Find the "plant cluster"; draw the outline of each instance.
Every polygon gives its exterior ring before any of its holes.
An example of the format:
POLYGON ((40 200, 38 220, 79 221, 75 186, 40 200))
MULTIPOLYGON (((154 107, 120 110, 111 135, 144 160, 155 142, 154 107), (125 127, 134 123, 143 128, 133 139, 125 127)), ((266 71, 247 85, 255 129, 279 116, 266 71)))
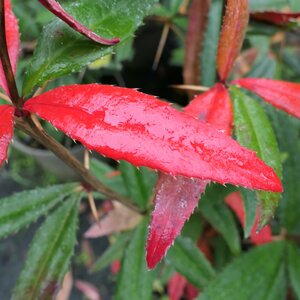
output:
MULTIPOLYGON (((20 46, 19 27, 10 0, 0 0, 0 86, 2 90, 0 110, 0 165, 6 160, 8 148, 16 128, 30 136, 65 162, 81 177, 81 182, 60 184, 21 192, 0 200, 0 237, 7 237, 46 215, 31 244, 24 268, 13 292, 12 299, 50 299, 55 297, 69 268, 75 245, 80 203, 87 199, 96 223, 84 234, 87 239, 113 234, 114 242, 92 266, 91 271, 96 272, 113 263, 118 274, 116 299, 151 299, 165 293, 162 286, 167 286, 170 299, 251 299, 254 293, 258 299, 286 299, 289 283, 300 299, 300 252, 297 244, 300 231, 299 180, 300 173, 299 142, 300 84, 292 82, 300 73, 300 68, 291 62, 295 48, 284 49, 285 34, 298 30, 300 13, 263 10, 253 12, 255 1, 241 0, 184 1, 178 0, 161 1, 101 0, 95 1, 77 0, 62 6, 55 0, 38 1, 57 18, 44 27, 23 79, 22 93, 18 90, 15 77, 20 46), (175 108, 169 103, 135 89, 95 83, 62 85, 44 92, 49 81, 76 72, 102 57, 110 55, 131 39, 147 15, 153 15, 165 25, 155 65, 157 64, 169 31, 185 31, 184 58, 183 67, 184 87, 192 100, 182 109, 175 108), (90 161, 87 150, 84 163, 80 162, 59 142, 48 134, 41 119, 92 151, 120 162, 117 169, 95 159, 90 161), (281 64, 282 71, 273 80, 275 63, 281 64), (280 47, 269 42, 279 32, 280 47), (244 229, 242 242, 238 223, 244 229), (99 220, 98 207, 105 216, 99 220), (95 206, 94 198, 103 202, 95 206), (193 97, 196 90, 205 91, 193 97), (276 212, 282 194, 282 204, 276 212), (289 63, 288 74, 283 73, 289 63), (271 221, 275 214, 280 218, 271 221), (153 296, 153 287, 158 295, 153 296)), ((81 290, 90 291, 91 287, 81 286, 81 290)))

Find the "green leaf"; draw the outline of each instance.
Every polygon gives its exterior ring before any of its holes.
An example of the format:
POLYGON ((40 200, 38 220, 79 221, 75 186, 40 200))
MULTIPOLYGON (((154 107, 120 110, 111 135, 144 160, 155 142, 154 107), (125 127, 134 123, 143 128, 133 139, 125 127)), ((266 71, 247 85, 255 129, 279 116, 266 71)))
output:
POLYGON ((58 185, 45 188, 41 188, 33 190, 21 192, 5 198, 0 198, 0 238, 6 237, 10 234, 15 233, 22 228, 27 226, 31 223, 36 221, 39 217, 46 214, 51 209, 74 191, 77 185, 77 184, 70 183, 68 184, 58 185))
MULTIPOLYGON (((266 114, 261 106, 256 101, 245 95, 242 91, 235 87, 230 88, 233 101, 234 111, 234 116, 235 132, 238 142, 242 145, 252 150, 256 151, 257 155, 271 167, 273 168, 279 177, 281 177, 281 172, 282 168, 281 163, 280 154, 275 135, 271 124, 266 114)), ((281 195, 279 193, 265 192, 259 191, 261 192, 257 192, 257 197, 261 207, 260 216, 260 226, 264 226, 274 214, 274 211, 277 206, 281 195)))
POLYGON ((295 245, 291 243, 288 246, 288 266, 289 278, 294 291, 298 299, 300 299, 300 253, 299 248, 295 245))
POLYGON ((219 37, 221 27, 223 4, 223 0, 212 0, 209 12, 207 26, 203 43, 201 54, 201 69, 200 67, 201 72, 200 76, 202 85, 207 86, 211 86, 215 83, 216 79, 216 57, 218 45, 219 37))
MULTIPOLYGON (((75 31, 60 20, 56 19, 44 28, 40 38, 31 63, 25 78, 23 89, 23 95, 27 96, 32 93, 34 86, 42 86, 45 82, 80 70, 88 64, 108 54, 113 53, 116 46, 105 46, 94 43, 75 31)), ((101 0, 95 1, 91 4, 91 0, 77 0, 68 5, 64 5, 64 8, 76 19, 101 36, 109 38, 118 37, 123 42, 131 38, 136 30, 142 23, 144 18, 150 11, 156 0, 125 0, 121 1, 117 0, 101 0)))
POLYGON ((265 10, 276 9, 280 9, 287 5, 288 5, 288 0, 251 0, 250 3, 250 8, 252 11, 265 10))
POLYGON ((278 138, 280 149, 286 158, 283 165, 283 180, 284 192, 282 196, 282 200, 280 202, 279 213, 281 224, 286 228, 289 233, 294 234, 300 233, 300 190, 300 144, 299 139, 300 121, 294 118, 293 118, 282 112, 276 111, 272 107, 268 107, 268 111, 274 125, 278 138))
POLYGON ((236 226, 235 220, 230 210, 224 202, 224 198, 231 192, 235 190, 235 188, 231 187, 226 188, 220 185, 212 185, 207 188, 205 193, 202 197, 199 203, 199 209, 201 213, 205 218, 224 238, 233 254, 240 254, 240 238, 239 233, 236 226))
POLYGON ((286 288, 285 269, 285 264, 284 260, 286 243, 282 242, 268 244, 255 248, 236 259, 227 267, 216 278, 201 295, 198 299, 201 300, 223 300, 227 299, 234 300, 248 300, 252 299, 259 300, 281 300, 285 299, 286 288))
POLYGON ((118 191, 121 195, 128 196, 127 190, 125 186, 124 185, 123 180, 121 174, 117 174, 118 171, 107 164, 96 159, 91 159, 90 164, 90 168, 93 174, 104 184, 114 190, 118 191))
POLYGON ((202 217, 199 212, 195 211, 185 224, 181 232, 181 235, 185 237, 189 237, 192 241, 197 242, 199 238, 202 234, 204 227, 204 221, 202 217))
POLYGON ((115 299, 118 300, 123 300, 124 298, 132 300, 148 300, 152 299, 152 287, 155 276, 155 271, 148 271, 146 266, 145 253, 145 241, 148 229, 148 219, 144 219, 134 232, 125 254, 123 258, 121 268, 118 279, 117 292, 115 299))
POLYGON ((214 237, 210 243, 213 250, 213 258, 214 266, 217 271, 220 271, 224 269, 224 268, 232 259, 234 257, 229 248, 228 245, 222 236, 218 235, 214 237))
POLYGON ((142 167, 138 169, 130 163, 121 160, 119 167, 121 172, 125 187, 127 188, 127 192, 130 198, 137 204, 138 204, 141 209, 144 210, 148 207, 149 200, 153 192, 154 185, 156 181, 157 177, 155 172, 149 170, 148 168, 142 167))
POLYGON ((130 231, 119 235, 116 241, 98 258, 92 267, 90 271, 93 273, 100 271, 108 266, 115 261, 121 258, 132 236, 132 232, 130 231))
POLYGON ((240 188, 240 191, 242 196, 245 212, 245 218, 244 237, 245 239, 249 237, 251 233, 251 231, 254 225, 256 218, 257 207, 256 206, 256 195, 253 191, 242 188, 240 188))
POLYGON ((174 268, 185 277, 195 286, 202 289, 204 287, 215 277, 215 272, 209 262, 201 251, 197 247, 189 238, 178 237, 173 247, 170 248, 167 255, 167 260, 169 260, 174 268))
POLYGON ((67 200, 55 211, 49 216, 38 230, 34 237, 29 250, 24 268, 19 278, 16 286, 13 292, 12 300, 35 299, 52 299, 54 294, 59 288, 65 274, 68 270, 71 257, 73 253, 76 240, 76 233, 78 217, 78 213, 81 193, 73 194, 68 200, 67 200))

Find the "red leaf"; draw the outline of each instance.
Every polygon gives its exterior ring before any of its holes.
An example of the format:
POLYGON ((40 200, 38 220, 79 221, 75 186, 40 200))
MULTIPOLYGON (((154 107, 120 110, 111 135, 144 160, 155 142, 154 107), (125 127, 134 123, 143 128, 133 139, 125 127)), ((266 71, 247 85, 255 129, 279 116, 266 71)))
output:
POLYGON ((219 75, 222 82, 226 81, 233 66, 234 62, 238 55, 242 46, 246 29, 248 24, 249 16, 249 5, 248 0, 228 0, 227 3, 226 11, 223 22, 223 26, 221 31, 218 49, 217 58, 217 64, 219 75))
POLYGON ((204 192, 208 182, 198 179, 192 180, 186 177, 180 176, 173 177, 166 174, 160 174, 156 187, 155 206, 152 215, 146 249, 147 251, 146 257, 148 268, 152 269, 159 263, 180 232, 185 222, 191 215, 198 203, 200 194, 204 192))
POLYGON ((168 295, 170 300, 181 300, 184 295, 184 290, 188 282, 187 281, 185 277, 184 277, 180 274, 176 272, 173 275, 168 282, 168 295))
MULTIPOLYGON (((271 242, 272 240, 272 233, 270 225, 267 225, 263 228, 257 233, 257 229, 259 224, 259 213, 258 213, 253 227, 251 231, 250 238, 253 244, 258 245, 271 242)), ((225 200, 226 204, 232 209, 240 221, 243 227, 245 226, 245 211, 242 198, 240 193, 238 192, 234 192, 230 194, 225 198, 225 200)))
POLYGON ((257 20, 275 24, 278 25, 287 25, 287 24, 300 18, 300 12, 288 12, 270 11, 264 11, 260 12, 255 12, 251 13, 251 18, 253 18, 257 20))
POLYGON ((186 298, 187 300, 191 300, 196 299, 199 295, 200 294, 198 289, 188 282, 186 286, 185 293, 186 294, 186 298))
MULTIPOLYGON (((4 4, 5 14, 5 20, 6 36, 8 51, 13 71, 15 73, 16 70, 19 51, 19 44, 20 42, 19 37, 19 33, 18 22, 15 16, 12 11, 11 6, 10 0, 5 0, 4 4)), ((5 75, 3 69, 1 61, 0 64, 0 88, 1 88, 8 94, 6 95, 10 95, 9 92, 7 84, 5 75)))
POLYGON ((228 135, 231 135, 232 130, 233 116, 233 112, 231 100, 227 90, 225 86, 221 84, 217 84, 206 92, 195 97, 188 106, 184 109, 185 113, 197 118, 199 120, 207 123, 212 125, 216 128, 222 131, 228 135))
POLYGON ((7 154, 8 146, 12 139, 13 135, 13 131, 14 123, 13 118, 14 120, 14 113, 15 109, 13 106, 7 105, 1 105, 0 108, 0 160, 0 166, 1 166, 4 160, 7 159, 7 154))
POLYGON ((235 141, 218 131, 173 108, 169 104, 159 100, 152 96, 141 93, 133 89, 122 88, 95 84, 88 85, 73 85, 57 88, 27 101, 23 108, 49 121, 72 138, 80 141, 91 150, 95 150, 116 160, 123 159, 137 166, 145 166, 173 174, 202 179, 210 179, 224 184, 230 183, 247 187, 278 192, 282 192, 282 184, 274 171, 256 156, 255 152, 242 147, 235 141))
MULTIPOLYGON (((155 205, 152 215, 147 243, 147 263, 149 268, 154 268, 166 253, 168 249, 173 243, 175 239, 180 233, 185 222, 191 215, 198 203, 200 194, 204 192, 208 181, 198 180, 193 180, 189 178, 180 176, 174 177, 165 174, 161 174, 156 186, 155 205)), ((185 108, 185 112, 194 117, 198 118, 203 122, 207 122, 213 124, 219 129, 223 129, 227 134, 231 133, 233 115, 231 102, 226 88, 222 84, 218 84, 204 94, 198 96, 185 108)))
POLYGON ((95 33, 76 20, 65 11, 57 1, 53 0, 38 0, 41 4, 55 15, 62 20, 72 28, 83 35, 92 40, 98 43, 105 45, 113 45, 119 43, 119 38, 107 39, 100 36, 95 33))
POLYGON ((278 108, 283 110, 293 116, 300 119, 300 84, 282 81, 269 79, 251 78, 243 78, 245 79, 234 80, 232 83, 249 90, 255 93, 269 103, 278 108))

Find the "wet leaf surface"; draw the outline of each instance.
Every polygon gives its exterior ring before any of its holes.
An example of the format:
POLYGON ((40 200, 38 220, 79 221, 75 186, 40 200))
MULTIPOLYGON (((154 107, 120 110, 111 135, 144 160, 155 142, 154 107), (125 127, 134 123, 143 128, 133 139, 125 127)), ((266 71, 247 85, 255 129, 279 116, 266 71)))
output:
MULTIPOLYGON (((20 42, 19 37, 19 31, 18 22, 12 10, 10 0, 5 0, 4 4, 5 14, 5 22, 6 36, 7 46, 13 72, 16 72, 17 63, 18 59, 20 42)), ((2 88, 7 94, 8 95, 10 94, 8 88, 4 72, 2 66, 1 61, 0 63, 0 88, 2 88)))
POLYGON ((295 83, 269 79, 255 78, 245 78, 243 79, 236 80, 232 82, 232 83, 244 88, 256 94, 269 103, 278 108, 282 110, 299 119, 300 119, 300 96, 299 98, 300 90, 300 84, 295 83))
POLYGON ((11 141, 13 136, 14 122, 15 121, 13 121, 15 108, 13 106, 7 105, 0 105, 0 167, 6 158, 7 160, 7 154, 8 146, 11 141))
POLYGON ((57 88, 27 101, 24 105, 24 109, 37 114, 42 118, 51 122, 54 126, 63 131, 72 138, 80 141, 88 148, 99 152, 117 160, 124 159, 137 166, 146 166, 173 174, 212 180, 222 183, 230 183, 252 188, 276 191, 280 192, 282 188, 280 181, 272 169, 259 159, 254 152, 242 147, 236 142, 214 128, 196 120, 192 117, 178 111, 173 108, 167 103, 161 101, 152 96, 141 93, 131 89, 93 84, 88 85, 73 85, 57 88))
POLYGON ((72 28, 95 42, 105 45, 113 45, 119 42, 119 38, 108 39, 101 37, 83 25, 67 13, 57 1, 51 0, 39 0, 40 3, 55 15, 65 22, 67 24, 72 28))

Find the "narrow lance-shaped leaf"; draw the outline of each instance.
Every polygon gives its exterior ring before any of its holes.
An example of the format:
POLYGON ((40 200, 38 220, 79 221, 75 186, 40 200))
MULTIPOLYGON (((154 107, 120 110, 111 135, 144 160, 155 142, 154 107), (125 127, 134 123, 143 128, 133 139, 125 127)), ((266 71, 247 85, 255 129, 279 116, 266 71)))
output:
POLYGON ((98 35, 79 22, 67 13, 61 6, 57 1, 51 0, 38 0, 41 4, 58 17, 66 23, 72 28, 92 40, 98 43, 105 45, 113 45, 119 42, 119 38, 114 38, 110 39, 104 38, 98 35))
MULTIPOLYGON (((12 10, 10 0, 5 0, 4 2, 5 16, 5 22, 6 38, 8 51, 11 64, 14 73, 16 70, 19 51, 19 42, 20 44, 19 35, 19 31, 18 22, 12 10)), ((9 96, 9 92, 7 84, 6 79, 1 62, 0 63, 0 88, 2 88, 9 96)))
POLYGON ((245 79, 234 80, 232 83, 244 88, 256 94, 269 103, 278 108, 286 112, 295 117, 300 119, 300 84, 288 82, 278 80, 255 78, 243 78, 245 79))
POLYGON ((15 108, 13 106, 7 105, 0 105, 0 167, 5 159, 7 159, 7 154, 8 146, 12 139, 13 135, 14 121, 13 122, 15 108))
POLYGON ((198 203, 200 194, 204 192, 208 181, 203 181, 198 179, 194 181, 189 178, 181 176, 177 176, 174 178, 167 174, 161 173, 156 188, 157 189, 155 197, 155 207, 152 216, 147 243, 147 254, 146 258, 148 266, 150 269, 154 268, 157 264, 161 260, 180 232, 185 222, 191 215, 198 203))
MULTIPOLYGON (((154 201, 155 205, 152 216, 147 244, 147 262, 149 268, 153 268, 161 260, 180 232, 185 222, 191 215, 198 203, 200 194, 204 192, 208 181, 197 179, 194 180, 186 177, 180 176, 175 177, 161 173, 156 186, 156 193, 154 201)), ((203 122, 207 122, 213 125, 217 128, 223 130, 227 133, 231 133, 232 123, 232 108, 228 93, 223 85, 218 84, 207 92, 198 96, 185 108, 185 112, 190 115, 197 118, 203 122)))
POLYGON ((65 197, 73 192, 77 185, 72 183, 70 184, 59 185, 17 193, 10 196, 0 199, 0 239, 14 233, 32 223, 45 214, 56 205, 62 201, 65 197))
POLYGON ((31 244, 25 266, 19 278, 12 297, 13 300, 32 299, 52 299, 54 295, 60 287, 64 276, 68 269, 71 257, 73 253, 76 240, 76 233, 78 217, 78 211, 81 194, 77 193, 72 196, 47 218, 43 225, 39 228, 31 244))
POLYGON ((73 85, 57 88, 27 101, 24 106, 25 110, 38 114, 42 118, 51 122, 54 126, 63 131, 72 138, 80 141, 88 148, 99 152, 116 160, 124 159, 137 166, 146 166, 173 174, 212 180, 222 183, 230 183, 252 188, 281 192, 282 188, 281 182, 273 170, 257 157, 255 153, 241 146, 236 142, 214 128, 196 120, 192 117, 173 108, 169 104, 159 100, 152 96, 141 93, 131 89, 93 84, 89 85, 73 85))
POLYGON ((220 79, 225 82, 229 75, 236 58, 239 54, 243 42, 246 29, 248 24, 249 16, 249 5, 248 0, 228 0, 227 3, 226 11, 221 32, 220 37, 217 56, 217 65, 220 79))
POLYGON ((155 276, 155 272, 147 270, 145 259, 145 247, 144 249, 146 235, 147 231, 148 219, 144 219, 134 232, 130 242, 125 253, 124 257, 122 261, 121 269, 119 273, 116 297, 114 298, 117 300, 123 300, 126 294, 125 298, 133 300, 148 300, 152 299, 152 287, 155 276))
MULTIPOLYGON (((45 82, 80 70, 85 66, 108 54, 112 53, 118 45, 112 46, 101 45, 95 43, 81 35, 57 18, 45 27, 40 37, 28 70, 25 77, 23 88, 23 95, 27 95, 31 94, 35 86, 42 86, 45 82)), ((68 2, 64 7, 75 19, 89 27, 94 32, 101 36, 109 37, 116 36, 123 42, 130 40, 136 30, 142 23, 144 18, 150 11, 157 0, 109 0, 99 0, 95 1, 87 0, 74 0, 68 2)))
POLYGON ((199 54, 202 46, 203 40, 207 22, 207 17, 210 6, 210 0, 192 0, 189 8, 188 19, 189 20, 188 31, 186 36, 185 47, 185 55, 183 77, 184 75, 184 84, 199 84, 199 78, 200 74, 199 70, 200 64, 200 58, 199 54))
POLYGON ((300 12, 289 12, 271 11, 263 11, 259 12, 252 12, 250 17, 256 20, 272 23, 278 25, 287 25, 291 22, 299 20, 300 16, 300 12))
POLYGON ((284 264, 285 248, 285 242, 279 242, 277 243, 271 243, 255 248, 236 259, 227 267, 216 278, 204 291, 197 299, 202 300, 225 300, 223 299, 238 300, 254 299, 261 300, 269 299, 276 300, 285 299, 286 287, 285 262, 284 264))
MULTIPOLYGON (((280 154, 274 132, 270 122, 264 111, 258 103, 252 99, 248 97, 241 91, 237 87, 232 87, 232 97, 234 102, 235 122, 235 131, 238 141, 244 146, 257 152, 258 156, 262 158, 268 165, 272 166, 278 175, 281 176, 281 165, 280 154)), ((263 226, 268 222, 279 202, 280 194, 267 192, 259 192, 257 196, 260 203, 260 225, 263 226)))

